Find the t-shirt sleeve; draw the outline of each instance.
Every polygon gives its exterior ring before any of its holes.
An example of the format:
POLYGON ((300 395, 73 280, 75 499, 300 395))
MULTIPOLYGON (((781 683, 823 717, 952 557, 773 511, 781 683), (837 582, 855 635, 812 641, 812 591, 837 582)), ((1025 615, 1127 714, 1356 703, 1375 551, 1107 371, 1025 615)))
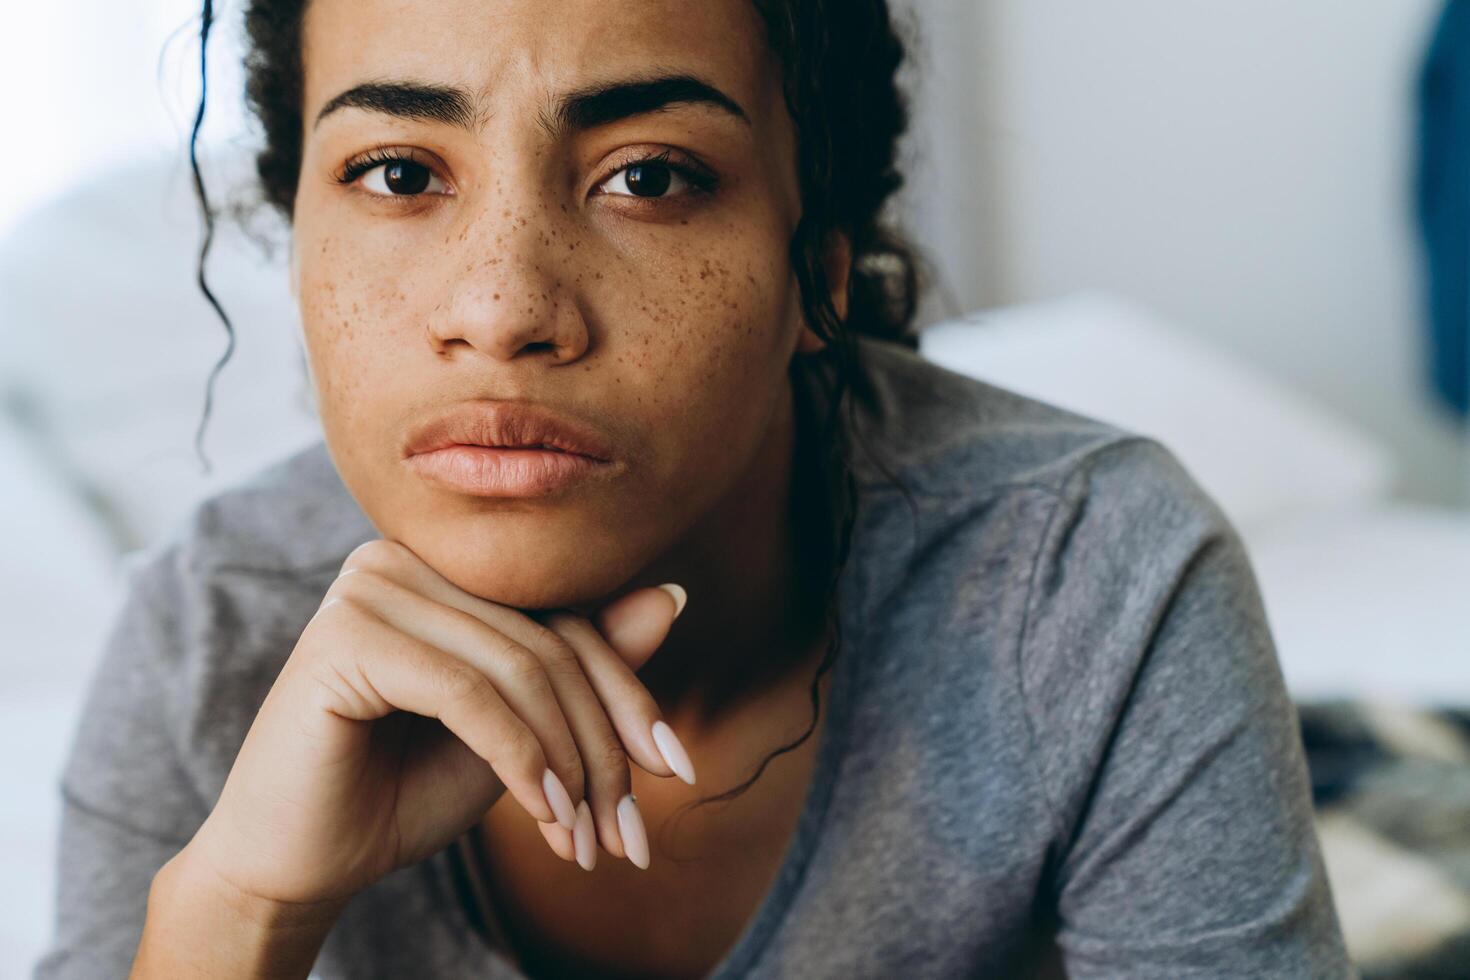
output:
POLYGON ((1165 447, 1140 437, 1109 446, 1081 465, 1059 495, 1035 568, 1021 653, 1022 687, 1039 775, 1056 823, 1048 884, 1059 946, 1070 978, 1356 978, 1346 953, 1315 831, 1307 768, 1295 709, 1288 696, 1252 568, 1239 534, 1165 447))
POLYGON ((188 574, 180 545, 153 550, 128 572, 123 602, 108 632, 98 665, 89 683, 58 787, 61 797, 56 899, 49 946, 33 967, 36 980, 128 976, 142 933, 149 890, 155 873, 189 841, 208 812, 181 765, 171 704, 187 673, 184 655, 189 634, 188 574))

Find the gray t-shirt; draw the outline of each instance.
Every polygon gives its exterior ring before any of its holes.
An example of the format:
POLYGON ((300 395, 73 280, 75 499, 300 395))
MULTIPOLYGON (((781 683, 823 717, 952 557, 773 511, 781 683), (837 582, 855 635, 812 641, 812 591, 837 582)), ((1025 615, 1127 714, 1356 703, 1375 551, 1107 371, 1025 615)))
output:
MULTIPOLYGON (((918 514, 859 446, 853 461, 862 497, 839 597, 842 634, 812 783, 778 876, 712 978, 1038 977, 1064 960, 1067 977, 1353 978, 1315 835, 1304 754, 1250 564, 1237 533, 1173 455, 1159 443, 942 369, 895 345, 862 340, 882 409, 859 417, 867 443, 911 491, 918 514)), ((131 570, 127 602, 110 632, 59 787, 64 800, 55 941, 35 969, 42 979, 126 976, 141 933, 151 876, 192 837, 217 798, 255 713, 350 549, 379 535, 345 488, 320 442, 201 504, 131 570)), ((320 977, 524 977, 496 943, 460 840, 427 860, 389 875, 352 899, 315 966, 320 977)))

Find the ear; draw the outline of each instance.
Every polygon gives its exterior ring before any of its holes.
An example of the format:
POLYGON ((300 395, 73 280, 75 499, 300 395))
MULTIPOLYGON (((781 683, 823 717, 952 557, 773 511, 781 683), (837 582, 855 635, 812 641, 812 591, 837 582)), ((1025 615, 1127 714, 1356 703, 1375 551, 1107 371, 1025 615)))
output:
MULTIPOLYGON (((844 319, 848 316, 850 279, 852 264, 852 250, 849 236, 843 231, 830 232, 824 253, 823 262, 833 305, 839 317, 844 319)), ((803 326, 797 349, 798 353, 817 353, 825 347, 824 341, 807 326, 803 326)))

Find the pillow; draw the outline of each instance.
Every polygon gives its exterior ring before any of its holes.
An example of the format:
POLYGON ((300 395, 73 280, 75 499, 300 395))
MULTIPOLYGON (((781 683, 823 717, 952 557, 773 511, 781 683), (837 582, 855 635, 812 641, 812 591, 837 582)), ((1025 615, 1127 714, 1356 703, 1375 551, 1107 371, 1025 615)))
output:
MULTIPOLYGON (((120 166, 22 217, 0 243, 0 389, 37 445, 47 447, 45 463, 79 500, 91 502, 121 551, 140 549, 161 538, 198 500, 320 436, 303 359, 295 306, 289 292, 282 227, 269 224, 262 231, 277 247, 268 254, 231 222, 221 219, 209 263, 209 281, 235 326, 235 349, 216 379, 203 450, 214 471, 206 474, 193 449, 204 404, 207 378, 227 347, 228 335, 194 282, 200 227, 187 164, 164 156, 120 166)), ((226 203, 250 180, 248 158, 241 156, 205 163, 212 201, 226 203)))
POLYGON ((1155 438, 1170 448, 1243 532, 1249 533, 1293 515, 1358 504, 1387 497, 1397 476, 1391 450, 1303 396, 1222 352, 1117 299, 1103 295, 1081 294, 1056 300, 977 313, 921 331, 919 353, 938 364, 1016 392, 1155 438))

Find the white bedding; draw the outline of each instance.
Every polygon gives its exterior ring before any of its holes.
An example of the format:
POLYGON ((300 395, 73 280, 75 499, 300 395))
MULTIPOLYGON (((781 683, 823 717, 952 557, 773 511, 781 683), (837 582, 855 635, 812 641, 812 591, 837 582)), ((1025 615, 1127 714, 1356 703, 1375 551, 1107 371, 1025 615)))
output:
POLYGON ((1289 687, 1298 698, 1370 698, 1428 707, 1470 707, 1470 515, 1393 501, 1347 511, 1306 516, 1248 540, 1289 687))

